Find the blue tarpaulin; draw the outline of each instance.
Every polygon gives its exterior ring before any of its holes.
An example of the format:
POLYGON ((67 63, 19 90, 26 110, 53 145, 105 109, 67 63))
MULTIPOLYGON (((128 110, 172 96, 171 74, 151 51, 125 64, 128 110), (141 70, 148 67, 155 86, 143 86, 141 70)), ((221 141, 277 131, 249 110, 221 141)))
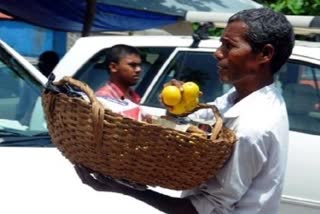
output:
MULTIPOLYGON (((234 12, 245 9, 257 7, 257 3, 250 0, 184 0, 96 0, 96 13, 91 27, 91 31, 130 31, 141 30, 160 27, 177 22, 178 19, 183 19, 187 10, 214 12, 234 12)), ((44 27, 61 31, 78 32, 82 31, 87 5, 87 0, 0 0, 0 10, 14 17, 33 24, 44 27)))
POLYGON ((57 52, 61 56, 65 53, 66 49, 66 32, 56 31, 36 26, 23 22, 18 22, 10 20, 2 20, 0 27, 0 39, 4 41, 9 45, 16 50, 21 54, 25 56, 32 57, 37 57, 43 52, 47 50, 53 50, 57 52))
MULTIPOLYGON (((80 32, 82 30, 85 14, 86 6, 86 1, 82 0, 9 0, 0 0, 0 9, 6 13, 14 17, 39 26, 62 31, 76 31, 80 32)), ((119 31, 140 30, 162 26, 176 22, 179 16, 163 14, 159 13, 133 9, 109 5, 105 3, 97 2, 95 18, 94 18, 91 29, 93 31, 119 31)))

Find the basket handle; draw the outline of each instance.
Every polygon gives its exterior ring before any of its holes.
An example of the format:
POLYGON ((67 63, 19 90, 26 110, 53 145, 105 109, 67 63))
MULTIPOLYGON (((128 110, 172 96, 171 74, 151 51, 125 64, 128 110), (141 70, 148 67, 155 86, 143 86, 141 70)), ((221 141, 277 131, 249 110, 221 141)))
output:
POLYGON ((76 87, 86 94, 89 99, 92 106, 92 110, 93 130, 95 138, 95 142, 97 146, 102 145, 103 137, 103 129, 104 113, 105 109, 103 105, 99 102, 95 95, 93 90, 86 84, 80 81, 67 76, 65 76, 65 77, 55 84, 59 85, 68 84, 76 87))
POLYGON ((56 85, 60 85, 69 84, 69 85, 74 86, 78 88, 83 92, 86 94, 90 101, 90 103, 98 102, 98 101, 95 95, 93 90, 85 83, 68 76, 65 76, 65 77, 56 83, 56 85))
POLYGON ((223 120, 221 115, 218 109, 215 105, 203 104, 198 104, 198 106, 193 110, 189 114, 201 109, 207 108, 211 108, 211 111, 212 109, 216 121, 212 128, 212 133, 210 139, 212 140, 216 140, 218 136, 218 135, 221 130, 223 126, 223 120))

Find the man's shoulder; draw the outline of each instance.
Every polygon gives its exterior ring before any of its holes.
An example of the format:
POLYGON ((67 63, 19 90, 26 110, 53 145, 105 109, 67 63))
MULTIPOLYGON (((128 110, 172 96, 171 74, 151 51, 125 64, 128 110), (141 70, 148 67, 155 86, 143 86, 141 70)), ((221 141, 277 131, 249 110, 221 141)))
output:
POLYGON ((113 92, 112 88, 111 88, 109 83, 106 84, 98 89, 99 90, 96 90, 95 94, 98 96, 110 96, 114 93, 113 92))
POLYGON ((271 106, 262 106, 259 108, 254 109, 250 109, 245 113, 239 115, 239 128, 238 126, 239 131, 246 133, 254 133, 258 135, 264 135, 271 132, 277 131, 281 127, 287 127, 288 121, 287 113, 284 108, 278 105, 273 106, 269 105, 271 106))
POLYGON ((239 114, 239 118, 240 120, 239 125, 242 131, 246 132, 250 132, 263 133, 272 131, 277 129, 277 127, 285 127, 288 122, 288 118, 285 103, 282 98, 282 97, 272 91, 269 92, 271 93, 267 94, 262 93, 257 96, 255 96, 246 105, 241 108, 241 112, 239 114))

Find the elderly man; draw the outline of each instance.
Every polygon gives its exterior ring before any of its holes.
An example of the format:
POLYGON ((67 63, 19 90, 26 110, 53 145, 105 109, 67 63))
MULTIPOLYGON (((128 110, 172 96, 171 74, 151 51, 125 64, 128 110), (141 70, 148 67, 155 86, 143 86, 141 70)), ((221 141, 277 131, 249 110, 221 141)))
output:
MULTIPOLYGON (((182 197, 177 198, 161 194, 151 190, 140 191, 122 185, 106 178, 101 175, 91 176, 90 170, 80 166, 75 167, 79 176, 85 184, 92 186, 95 190, 121 193, 138 199, 166 213, 199 213, 203 214, 216 213, 240 213, 244 214, 255 213, 272 214, 277 213, 283 186, 287 155, 288 135, 289 131, 286 107, 280 92, 276 88, 274 82, 274 75, 288 59, 294 46, 294 36, 292 27, 284 15, 265 8, 240 11, 231 17, 221 37, 221 45, 214 55, 218 61, 218 71, 221 81, 232 84, 233 88, 225 94, 215 100, 214 104, 218 107, 223 116, 225 125, 235 131, 237 138, 233 154, 216 176, 193 189, 183 191, 182 197)), ((211 112, 201 111, 201 115, 208 118, 212 117, 211 112)))

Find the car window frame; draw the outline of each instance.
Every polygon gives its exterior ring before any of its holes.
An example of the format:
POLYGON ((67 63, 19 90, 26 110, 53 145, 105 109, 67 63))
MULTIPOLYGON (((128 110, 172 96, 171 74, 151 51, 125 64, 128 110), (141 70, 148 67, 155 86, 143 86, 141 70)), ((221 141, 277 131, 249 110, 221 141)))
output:
POLYGON ((168 58, 165 62, 161 67, 159 71, 150 84, 143 95, 141 99, 141 104, 144 105, 153 88, 155 87, 159 79, 161 79, 162 76, 166 70, 168 66, 180 51, 194 52, 195 50, 201 52, 211 52, 212 54, 218 49, 216 48, 199 48, 181 47, 176 47, 175 49, 168 58))

